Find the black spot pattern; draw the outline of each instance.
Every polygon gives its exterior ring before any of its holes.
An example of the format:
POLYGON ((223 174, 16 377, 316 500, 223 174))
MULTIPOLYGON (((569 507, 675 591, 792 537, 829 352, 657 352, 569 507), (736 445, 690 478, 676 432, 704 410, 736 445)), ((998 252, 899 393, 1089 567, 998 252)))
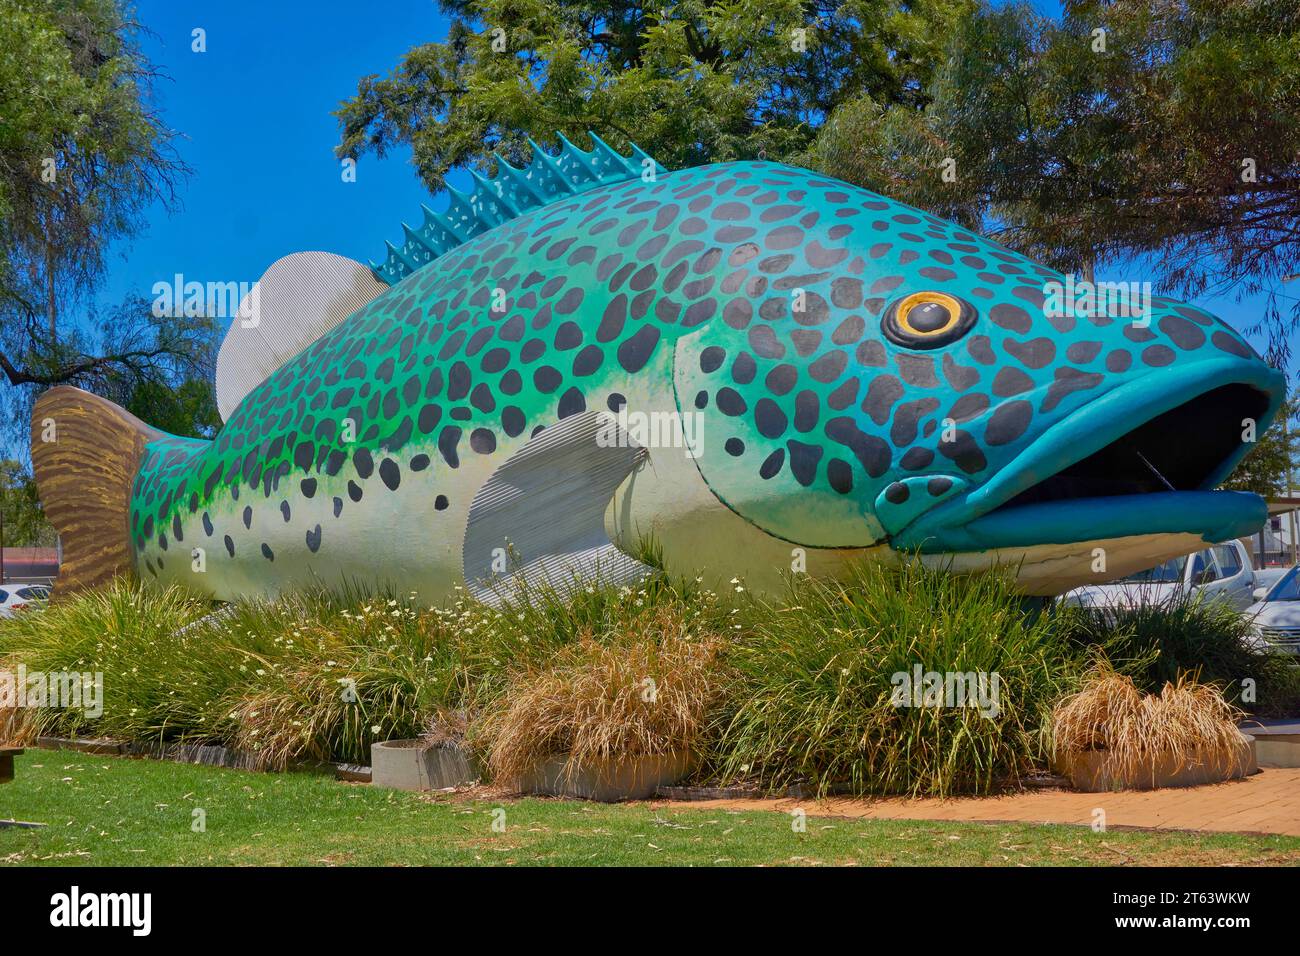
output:
MULTIPOLYGON (((150 443, 133 503, 131 535, 150 574, 163 567, 159 552, 195 529, 180 513, 200 514, 204 535, 221 537, 227 554, 275 556, 269 542, 236 540, 230 533, 275 533, 255 502, 278 511, 310 553, 338 545, 317 520, 356 505, 363 511, 403 485, 450 489, 463 454, 502 455, 555 420, 596 407, 622 408, 637 376, 662 376, 650 390, 673 395, 670 365, 657 359, 698 331, 693 363, 707 380, 683 386, 680 401, 724 422, 726 458, 765 481, 784 473, 800 486, 841 496, 856 490, 870 500, 899 473, 956 467, 969 476, 1008 463, 996 450, 1026 439, 1078 404, 1065 401, 1119 376, 1151 374, 1208 353, 1258 360, 1242 338, 1199 309, 1156 298, 1148 328, 1108 317, 1045 316, 1043 283, 1057 275, 934 217, 809 173, 761 163, 726 164, 589 190, 501 223, 408 277, 305 351, 249 394, 213 444, 169 438, 150 443), (970 300, 979 313, 969 334, 926 355, 881 339, 881 316, 899 297, 929 288, 970 300), (505 291, 505 308, 494 308, 494 287, 505 291), (241 486, 253 503, 237 507, 241 486)), ((934 476, 925 488, 932 497, 951 491, 951 478, 934 476)), ((449 508, 448 494, 437 493, 435 511, 449 508)))

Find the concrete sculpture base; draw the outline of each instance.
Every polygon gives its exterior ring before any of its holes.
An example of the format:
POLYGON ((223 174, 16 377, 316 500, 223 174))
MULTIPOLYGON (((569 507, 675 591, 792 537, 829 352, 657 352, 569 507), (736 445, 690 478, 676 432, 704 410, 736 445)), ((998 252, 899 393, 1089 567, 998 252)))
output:
POLYGON ((1169 755, 1141 769, 1132 778, 1120 779, 1111 774, 1106 766, 1106 751, 1094 751, 1073 755, 1067 759, 1061 770, 1071 781, 1075 789, 1086 792, 1102 792, 1120 790, 1142 790, 1196 786, 1240 778, 1259 771, 1254 738, 1242 734, 1236 751, 1229 756, 1201 760, 1185 761, 1169 755))
POLYGON ((1256 740, 1256 752, 1259 764, 1263 767, 1284 768, 1300 768, 1300 720, 1251 720, 1242 725, 1242 731, 1256 740))
POLYGON ((431 747, 419 739, 405 739, 372 744, 371 753, 371 783, 376 786, 413 791, 438 790, 471 785, 481 776, 473 762, 462 749, 454 744, 443 744, 431 747))
POLYGON ((552 757, 542 762, 530 773, 508 783, 511 789, 524 793, 569 797, 604 802, 650 799, 660 787, 670 786, 683 778, 690 769, 692 757, 685 753, 676 753, 668 755, 627 757, 589 764, 570 773, 566 757, 552 757))

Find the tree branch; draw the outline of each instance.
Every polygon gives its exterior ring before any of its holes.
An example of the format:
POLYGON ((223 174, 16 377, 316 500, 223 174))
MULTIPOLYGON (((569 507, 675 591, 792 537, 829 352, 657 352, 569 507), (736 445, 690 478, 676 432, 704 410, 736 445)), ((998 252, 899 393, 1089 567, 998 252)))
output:
POLYGON ((100 356, 82 356, 75 362, 62 366, 54 372, 40 373, 16 367, 5 353, 0 352, 0 370, 5 374, 11 385, 18 386, 31 384, 49 386, 69 383, 91 373, 115 366, 122 366, 136 370, 163 358, 184 358, 186 354, 162 345, 152 349, 133 350, 100 356))

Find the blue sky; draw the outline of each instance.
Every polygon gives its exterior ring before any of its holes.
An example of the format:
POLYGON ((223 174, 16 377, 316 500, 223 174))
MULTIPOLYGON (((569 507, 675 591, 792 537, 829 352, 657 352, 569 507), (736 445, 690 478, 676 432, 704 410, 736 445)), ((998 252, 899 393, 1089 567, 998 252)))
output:
MULTIPOLYGON (((146 55, 170 77, 156 84, 155 97, 166 123, 182 135, 178 151, 194 170, 181 191, 182 208, 170 216, 160 209, 150 213, 144 233, 117 247, 96 302, 108 307, 132 292, 152 297, 152 285, 178 273, 197 281, 255 281, 274 260, 298 250, 325 250, 364 261, 382 258, 385 239, 399 240, 401 220, 418 220, 421 201, 442 209, 443 199, 432 200, 416 177, 405 149, 380 160, 368 155, 358 163, 356 183, 344 182, 332 150, 338 140, 338 125, 331 113, 367 73, 386 75, 412 45, 445 38, 447 25, 433 0, 386 0, 370 6, 345 0, 297 0, 273 3, 238 0, 202 5, 174 0, 137 0, 137 17, 153 34, 142 39, 146 55), (207 52, 191 52, 192 29, 206 30, 207 52)), ((1229 294, 1197 301, 1245 332, 1263 310, 1263 295, 1237 301, 1229 294)), ((1139 268, 1121 265, 1100 276, 1128 281, 1145 278, 1139 268)), ((1033 0, 1043 13, 1059 14, 1056 0, 1033 0)))
POLYGON ((255 281, 274 260, 296 251, 324 249, 362 261, 382 258, 385 239, 399 240, 401 220, 418 221, 420 203, 430 198, 409 164, 409 151, 394 152, 382 161, 366 156, 358 163, 356 183, 343 183, 332 149, 338 142, 338 123, 331 114, 366 74, 386 74, 412 45, 445 37, 446 23, 431 0, 388 0, 372 5, 336 0, 276 3, 235 0, 203 5, 175 0, 137 0, 137 19, 155 35, 142 38, 146 55, 171 78, 158 81, 154 94, 166 124, 179 133, 178 151, 194 172, 181 189, 183 208, 169 216, 160 209, 150 215, 145 232, 117 249, 97 301, 109 306, 133 291, 151 297, 152 284, 179 272, 198 281, 255 281), (206 30, 207 53, 191 52, 192 29, 206 30))

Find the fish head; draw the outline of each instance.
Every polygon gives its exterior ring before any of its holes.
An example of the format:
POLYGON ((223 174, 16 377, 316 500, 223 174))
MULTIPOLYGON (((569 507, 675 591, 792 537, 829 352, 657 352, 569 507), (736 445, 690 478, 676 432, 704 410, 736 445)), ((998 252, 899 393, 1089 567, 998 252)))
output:
POLYGON ((1264 520, 1264 503, 1255 495, 1212 491, 1266 430, 1284 398, 1284 376, 1267 365, 1234 329, 1201 308, 1151 294, 1145 283, 1092 285, 1048 268, 958 225, 860 188, 808 172, 770 164, 748 164, 754 170, 745 202, 729 201, 721 316, 678 341, 673 376, 680 410, 708 419, 699 470, 721 501, 773 536, 813 547, 865 547, 885 541, 897 549, 954 554, 1169 533, 1216 541, 1253 532, 1264 520))

